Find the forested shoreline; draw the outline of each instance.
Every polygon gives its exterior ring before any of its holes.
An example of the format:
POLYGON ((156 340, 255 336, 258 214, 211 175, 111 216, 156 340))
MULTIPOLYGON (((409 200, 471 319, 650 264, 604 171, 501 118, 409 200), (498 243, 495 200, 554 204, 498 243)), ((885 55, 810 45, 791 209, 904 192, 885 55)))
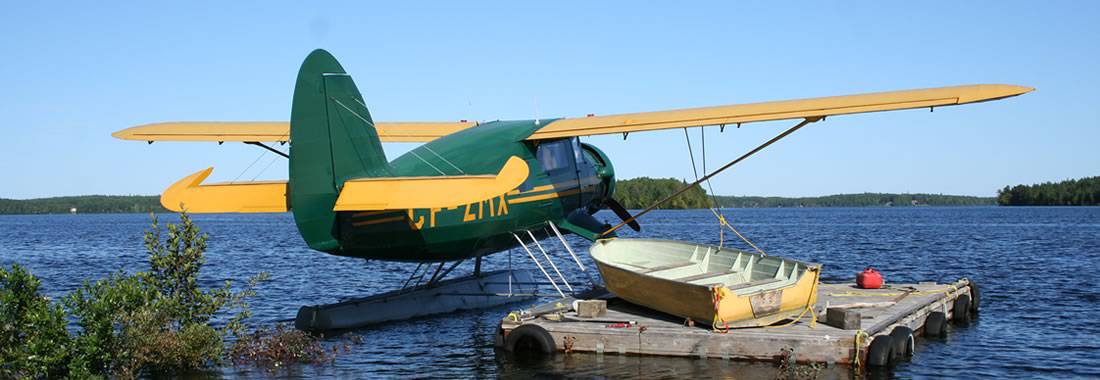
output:
POLYGON ((1100 205, 1100 176, 1066 180, 1059 182, 1047 182, 1029 185, 1008 186, 998 191, 997 204, 1007 206, 1091 206, 1100 205))
POLYGON ((717 197, 723 207, 748 208, 795 207, 901 207, 924 206, 989 206, 996 205, 995 198, 991 197, 981 197, 918 193, 912 194, 904 193, 900 194, 890 193, 860 193, 858 194, 842 194, 813 197, 795 197, 721 196, 717 197))
POLYGON ((74 196, 43 198, 23 200, 7 199, 0 198, 0 214, 48 214, 71 213, 74 208, 76 213, 137 213, 160 212, 167 211, 160 205, 159 196, 128 195, 124 196, 100 195, 89 195, 87 196, 74 196))
MULTIPOLYGON (((629 209, 640 209, 645 208, 688 185, 684 181, 671 178, 656 178, 640 177, 631 179, 616 181, 615 198, 625 207, 629 209)), ((707 194, 699 187, 695 186, 679 196, 670 200, 660 208, 667 209, 688 209, 707 208, 710 204, 707 194)))
MULTIPOLYGON (((843 194, 812 197, 719 196, 713 197, 721 207, 750 208, 801 207, 878 207, 931 206, 989 206, 996 205, 996 199, 992 197, 983 197, 930 194, 859 193, 861 194, 843 194)), ((687 185, 686 181, 671 178, 659 179, 640 177, 631 179, 617 181, 615 198, 627 208, 636 209, 646 208, 666 196, 687 185)), ((703 189, 695 187, 659 208, 670 209, 703 208, 709 207, 712 201, 703 189)))

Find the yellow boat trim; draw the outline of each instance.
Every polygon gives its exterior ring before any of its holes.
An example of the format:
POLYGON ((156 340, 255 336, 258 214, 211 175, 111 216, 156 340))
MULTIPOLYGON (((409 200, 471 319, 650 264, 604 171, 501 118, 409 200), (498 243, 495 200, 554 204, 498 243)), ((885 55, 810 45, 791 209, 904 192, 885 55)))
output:
POLYGON ((530 173, 525 160, 512 156, 505 164, 496 176, 442 176, 420 177, 388 177, 353 179, 345 182, 333 209, 337 211, 364 211, 443 208, 469 204, 500 196, 514 189, 524 182, 530 173))
POLYGON ((736 294, 724 285, 717 290, 722 294, 717 304, 716 312, 713 319, 714 324, 729 322, 736 325, 735 321, 753 321, 757 325, 765 325, 789 316, 783 312, 794 310, 804 309, 815 304, 817 297, 817 285, 820 274, 820 266, 806 268, 804 274, 793 286, 783 289, 775 313, 769 316, 763 315, 757 315, 753 308, 752 299, 757 294, 742 295, 736 294))
POLYGON ((286 195, 287 185, 282 181, 267 181, 236 183, 201 184, 212 172, 214 168, 210 167, 179 180, 163 192, 160 199, 162 206, 170 210, 178 212, 183 208, 192 213, 239 213, 284 212, 288 211, 286 195))

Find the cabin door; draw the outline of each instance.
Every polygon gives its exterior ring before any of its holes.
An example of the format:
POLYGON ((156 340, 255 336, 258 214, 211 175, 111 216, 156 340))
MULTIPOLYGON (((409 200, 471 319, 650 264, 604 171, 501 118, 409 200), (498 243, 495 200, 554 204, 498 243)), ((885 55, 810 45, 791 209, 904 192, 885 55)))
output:
POLYGON ((557 197, 561 203, 564 211, 568 212, 580 206, 580 191, 576 158, 579 152, 575 151, 577 138, 564 139, 544 142, 539 144, 536 156, 539 162, 553 187, 557 197))

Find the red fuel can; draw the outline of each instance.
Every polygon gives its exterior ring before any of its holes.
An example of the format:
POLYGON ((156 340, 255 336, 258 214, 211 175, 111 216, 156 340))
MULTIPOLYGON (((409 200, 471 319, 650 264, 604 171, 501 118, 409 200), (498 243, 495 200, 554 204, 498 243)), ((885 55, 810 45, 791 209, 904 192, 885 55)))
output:
POLYGON ((859 288, 870 289, 878 289, 883 285, 884 281, 882 274, 873 268, 868 267, 862 272, 856 274, 856 283, 859 288))

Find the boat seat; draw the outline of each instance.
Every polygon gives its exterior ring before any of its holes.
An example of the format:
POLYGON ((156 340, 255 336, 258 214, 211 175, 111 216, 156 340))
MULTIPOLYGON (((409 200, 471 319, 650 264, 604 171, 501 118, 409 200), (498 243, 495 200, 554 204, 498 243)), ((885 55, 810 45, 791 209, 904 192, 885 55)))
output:
POLYGON ((731 271, 721 271, 717 272, 707 272, 699 274, 675 279, 676 281, 689 282, 697 280, 711 277, 715 277, 724 275, 736 273, 731 271))
POLYGON ((651 261, 641 261, 636 263, 626 262, 620 262, 617 264, 624 265, 642 269, 643 270, 645 270, 649 268, 649 267, 645 265, 647 264, 651 261))
POLYGON ((699 263, 690 262, 684 263, 676 263, 659 266, 653 267, 648 269, 637 271, 640 273, 650 273, 670 269, 674 269, 696 265, 699 263))
POLYGON ((777 282, 786 281, 784 279, 767 278, 769 279, 762 279, 734 285, 727 287, 731 290, 734 290, 747 288, 757 286, 771 284, 777 282))

